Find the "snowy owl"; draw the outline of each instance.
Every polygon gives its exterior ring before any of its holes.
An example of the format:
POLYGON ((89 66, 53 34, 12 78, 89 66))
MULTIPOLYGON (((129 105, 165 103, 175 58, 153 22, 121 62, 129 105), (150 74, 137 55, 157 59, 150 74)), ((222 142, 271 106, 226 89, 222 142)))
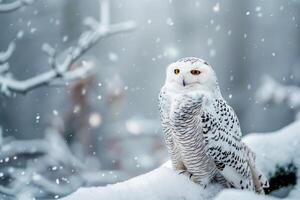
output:
POLYGON ((266 178, 257 168, 255 164, 255 155, 241 140, 241 131, 239 121, 234 111, 222 97, 218 84, 216 75, 212 67, 205 61, 201 59, 192 57, 180 59, 168 66, 167 71, 165 84, 162 88, 159 97, 160 112, 161 116, 163 130, 167 147, 170 154, 173 168, 181 174, 187 175, 191 180, 204 186, 204 187, 211 182, 218 182, 226 186, 263 193, 263 188, 268 187, 268 182, 266 178))

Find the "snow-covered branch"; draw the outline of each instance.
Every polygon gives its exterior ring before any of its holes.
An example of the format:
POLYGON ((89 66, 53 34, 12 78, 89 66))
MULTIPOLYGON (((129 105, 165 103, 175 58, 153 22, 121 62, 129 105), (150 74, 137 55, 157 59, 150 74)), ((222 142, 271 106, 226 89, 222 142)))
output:
POLYGON ((15 1, 8 3, 0 3, 0 13, 7 12, 12 12, 23 7, 24 6, 31 4, 36 0, 15 0, 15 1))
POLYGON ((257 99, 259 102, 266 103, 276 103, 274 104, 287 103, 288 107, 297 111, 300 109, 300 88, 296 86, 289 86, 283 85, 280 83, 276 81, 271 77, 270 76, 266 76, 263 78, 263 82, 257 92, 257 99))
POLYGON ((53 170, 62 166, 65 168, 72 168, 75 170, 82 170, 84 165, 73 156, 65 143, 59 134, 50 128, 46 134, 46 139, 29 140, 19 141, 14 140, 10 141, 5 141, 0 147, 0 160, 3 164, 19 160, 26 155, 36 157, 32 161, 28 161, 26 169, 13 168, 15 167, 1 167, 2 176, 10 177, 12 180, 8 187, 0 186, 0 192, 9 195, 17 195, 30 187, 30 190, 34 196, 37 189, 32 186, 37 186, 47 193, 63 195, 73 191, 81 185, 81 179, 76 181, 72 180, 72 184, 58 184, 45 178, 44 174, 49 168, 53 170), (29 186, 28 183, 32 183, 29 186))
MULTIPOLYGON (((24 93, 35 88, 45 85, 49 85, 58 80, 62 80, 67 83, 74 80, 82 78, 89 74, 93 67, 92 63, 85 62, 79 66, 81 67, 74 68, 75 63, 82 57, 82 55, 100 41, 100 39, 115 34, 131 30, 135 28, 135 23, 131 21, 113 24, 110 24, 109 0, 105 0, 100 3, 100 11, 102 19, 98 21, 93 18, 85 18, 84 23, 90 29, 81 34, 75 46, 70 47, 58 55, 55 49, 48 44, 43 45, 42 49, 48 56, 51 69, 48 71, 25 80, 16 80, 8 71, 8 64, 4 67, 0 68, 0 83, 2 92, 9 94, 10 91, 24 93)), ((0 63, 2 59, 5 63, 11 55, 14 49, 12 46, 0 56, 0 63)))
POLYGON ((16 46, 14 42, 11 42, 8 46, 7 50, 3 52, 0 52, 0 64, 3 64, 7 62, 7 61, 11 56, 13 52, 14 51, 16 46))
MULTIPOLYGON (((273 200, 278 199, 270 195, 266 196, 240 190, 224 189, 218 185, 210 185, 205 189, 200 186, 189 181, 187 177, 180 175, 170 168, 170 162, 150 172, 124 182, 104 187, 82 188, 76 192, 67 197, 62 200, 72 200, 83 199, 94 200, 105 199, 116 200, 125 199, 138 200, 142 199, 169 200, 167 199, 178 200, 182 199, 189 200, 227 200, 229 199, 266 200, 264 199, 273 200)), ((270 179, 271 194, 281 196, 284 192, 288 199, 299 199, 300 189, 300 137, 299 133, 300 125, 300 121, 297 121, 292 124, 276 132, 270 133, 249 134, 242 140, 256 153, 257 157, 256 163, 263 172, 270 179), (290 168, 291 163, 294 167, 290 168), (288 188, 293 190, 289 192, 288 188)))
POLYGON ((7 138, 2 138, 1 129, 0 130, 0 143, 3 139, 3 143, 0 146, 0 178, 9 178, 10 180, 9 185, 4 185, 0 184, 0 193, 18 197, 26 194, 32 197, 45 197, 64 196, 73 192, 77 189, 82 186, 98 185, 116 182, 118 180, 123 180, 127 177, 126 174, 119 172, 108 171, 91 172, 86 165, 73 156, 63 138, 55 130, 51 129, 47 130, 45 139, 27 140, 14 140, 7 138), (19 162, 25 159, 26 163, 25 167, 13 167, 15 162, 19 162))

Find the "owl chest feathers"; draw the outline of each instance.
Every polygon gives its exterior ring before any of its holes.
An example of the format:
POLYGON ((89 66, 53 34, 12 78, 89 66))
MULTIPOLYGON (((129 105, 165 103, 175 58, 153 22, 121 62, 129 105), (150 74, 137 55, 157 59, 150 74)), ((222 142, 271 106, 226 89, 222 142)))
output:
POLYGON ((202 177, 214 176, 217 169, 213 161, 206 153, 207 149, 205 143, 205 134, 207 134, 214 129, 213 125, 216 125, 216 122, 212 116, 211 112, 215 112, 212 110, 214 109, 213 105, 208 104, 206 107, 201 107, 198 116, 194 118, 189 118, 184 116, 180 116, 185 120, 175 126, 170 125, 171 129, 173 142, 176 147, 175 149, 181 158, 187 168, 191 171, 196 171, 202 177))

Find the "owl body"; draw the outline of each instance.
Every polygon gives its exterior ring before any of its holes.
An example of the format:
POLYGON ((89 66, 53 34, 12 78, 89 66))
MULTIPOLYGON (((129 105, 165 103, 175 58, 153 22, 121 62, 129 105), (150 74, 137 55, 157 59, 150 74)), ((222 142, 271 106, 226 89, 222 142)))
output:
POLYGON ((171 156, 172 164, 174 169, 189 176, 195 182, 205 186, 211 182, 218 182, 228 187, 232 187, 254 191, 261 193, 263 192, 263 188, 268 186, 267 180, 255 166, 255 155, 241 140, 241 131, 238 119, 234 111, 223 98, 220 92, 215 74, 211 66, 206 62, 197 58, 184 58, 170 65, 167 70, 167 77, 166 82, 161 91, 159 96, 162 125, 168 150, 171 156))

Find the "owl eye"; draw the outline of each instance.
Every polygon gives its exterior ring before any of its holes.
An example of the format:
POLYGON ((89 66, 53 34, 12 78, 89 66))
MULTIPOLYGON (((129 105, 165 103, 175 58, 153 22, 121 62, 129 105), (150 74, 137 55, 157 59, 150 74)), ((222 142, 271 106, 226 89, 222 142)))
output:
POLYGON ((192 70, 190 71, 192 75, 199 75, 201 72, 198 70, 192 70))
POLYGON ((179 74, 180 72, 180 70, 179 69, 175 69, 174 72, 175 74, 179 74))

